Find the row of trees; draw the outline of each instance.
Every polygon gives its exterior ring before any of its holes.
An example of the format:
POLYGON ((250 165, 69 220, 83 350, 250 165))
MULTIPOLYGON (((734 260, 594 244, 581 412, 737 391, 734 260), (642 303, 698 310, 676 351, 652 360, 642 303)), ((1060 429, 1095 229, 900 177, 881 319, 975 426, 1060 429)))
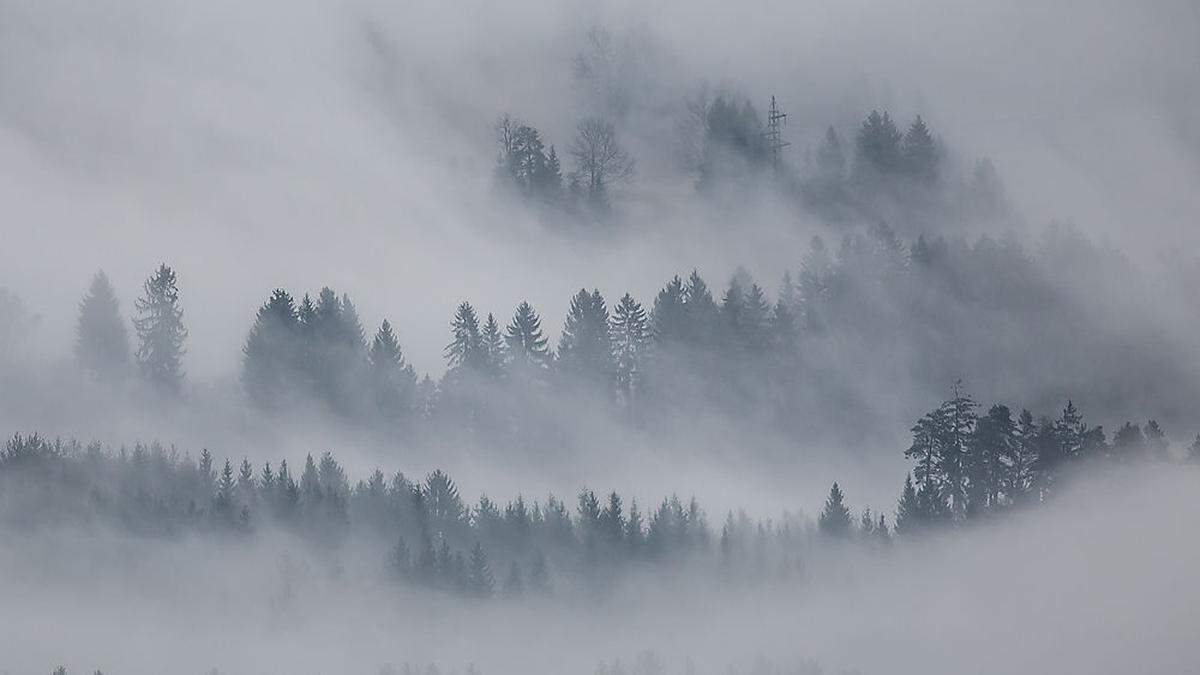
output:
MULTIPOLYGON (((543 503, 518 496, 501 505, 483 494, 474 505, 466 504, 453 480, 439 469, 417 482, 396 471, 389 480, 380 469, 351 486, 346 473, 331 453, 307 457, 297 477, 285 460, 256 469, 246 459, 217 466, 206 449, 196 459, 157 444, 110 451, 100 446, 15 435, 0 453, 1 524, 31 528, 64 522, 106 522, 148 536, 173 536, 197 530, 243 537, 267 526, 287 529, 322 547, 338 547, 350 536, 386 550, 384 570, 398 582, 477 597, 600 590, 633 566, 674 571, 683 565, 709 569, 730 581, 760 581, 803 573, 802 561, 836 541, 855 541, 875 548, 896 538, 918 542, 923 533, 1050 500, 1074 470, 1089 463, 1169 461, 1165 435, 1156 423, 1123 425, 1110 444, 1100 427, 1089 426, 1070 402, 1057 418, 1037 420, 1027 410, 1014 417, 999 403, 981 417, 973 400, 956 388, 955 395, 916 422, 907 456, 914 460, 889 528, 889 516, 865 507, 856 518, 836 482, 814 522, 790 513, 777 520, 751 520, 744 512, 728 513, 715 536, 698 501, 669 496, 647 512, 615 491, 603 495, 586 488, 577 494, 574 509, 551 494, 543 503)), ((1200 435, 1188 449, 1187 461, 1200 464, 1200 435)))
MULTIPOLYGON (((598 289, 581 289, 571 299, 562 332, 554 336, 529 302, 520 302, 506 322, 463 301, 451 318, 444 375, 419 377, 406 360, 395 328, 385 319, 368 338, 351 298, 325 287, 313 297, 275 290, 259 310, 244 345, 240 382, 251 404, 263 411, 292 411, 312 401, 341 417, 397 429, 466 432, 534 448, 570 442, 567 419, 582 412, 612 415, 636 427, 665 427, 700 410, 718 410, 726 418, 785 430, 836 433, 826 428, 853 410, 872 408, 862 396, 903 376, 927 393, 960 375, 983 377, 1002 361, 1014 379, 1045 379, 1044 354, 1056 354, 1055 369, 1070 370, 1074 352, 1096 355, 1091 361, 1126 362, 1125 340, 1109 341, 1104 330, 1080 331, 1078 299, 1053 275, 1077 276, 1097 267, 1116 272, 1122 263, 1067 227, 1049 229, 1035 257, 1012 238, 967 240, 919 237, 908 245, 884 224, 846 235, 835 250, 816 236, 796 272, 785 274, 772 298, 746 271, 738 270, 719 293, 697 272, 671 278, 646 305, 627 293, 611 304, 598 289), (1028 322, 1039 327, 1036 341, 1014 339, 1004 325, 1028 322), (887 354, 908 349, 913 357, 904 374, 887 354), (1072 322, 1045 322, 1041 317, 1062 312, 1076 315, 1072 322)), ((135 324, 140 348, 133 354, 117 300, 105 276, 98 275, 80 306, 76 357, 83 369, 105 380, 121 376, 136 359, 145 378, 166 393, 181 390, 185 330, 174 271, 164 265, 146 285, 135 324)), ((1120 387, 1188 390, 1177 371, 1163 371, 1158 361, 1124 370, 1120 387)), ((848 433, 870 425, 845 425, 848 433)))

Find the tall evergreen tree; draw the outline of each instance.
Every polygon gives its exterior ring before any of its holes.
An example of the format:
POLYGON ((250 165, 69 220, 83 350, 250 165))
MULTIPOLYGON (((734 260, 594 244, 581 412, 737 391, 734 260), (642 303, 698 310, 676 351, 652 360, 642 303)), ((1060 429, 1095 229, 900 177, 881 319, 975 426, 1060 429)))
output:
POLYGON ((540 375, 548 369, 552 361, 552 356, 547 346, 548 340, 543 334, 540 318, 532 306, 527 302, 522 302, 516 309, 512 319, 506 328, 504 337, 510 359, 514 370, 528 376, 535 374, 540 375))
POLYGON ((472 550, 467 575, 467 584, 468 592, 473 596, 479 598, 490 598, 494 591, 494 582, 486 554, 481 544, 476 542, 472 550))
POLYGON ((918 531, 924 523, 922 508, 916 490, 913 485, 912 474, 908 473, 905 478, 904 486, 897 507, 894 523, 894 532, 898 535, 906 537, 910 536, 918 531))
POLYGON ((301 352, 297 311, 291 296, 282 289, 276 289, 266 303, 258 310, 255 321, 246 339, 243 351, 241 381, 244 389, 252 402, 261 408, 276 409, 282 405, 289 393, 298 383, 295 376, 299 368, 301 352))
POLYGON ((887 112, 872 110, 860 129, 856 141, 856 150, 855 173, 861 177, 871 177, 893 173, 902 166, 902 136, 887 112))
POLYGON ((1012 461, 1017 450, 1016 425, 1007 406, 999 404, 992 406, 986 415, 979 418, 970 441, 965 466, 968 483, 968 513, 977 514, 997 505, 1004 481, 1003 472, 1008 462, 1012 461))
POLYGON ((630 411, 636 408, 636 395, 641 393, 643 373, 650 340, 650 330, 648 317, 640 303, 636 302, 630 294, 626 293, 614 308, 610 324, 610 332, 614 355, 617 390, 623 403, 630 411))
POLYGON ((368 357, 371 384, 373 388, 375 409, 377 413, 389 419, 396 419, 408 415, 413 409, 415 404, 416 382, 415 372, 411 366, 406 364, 397 338, 389 322, 384 320, 372 342, 368 357))
POLYGON ((458 307, 451 324, 452 334, 452 341, 444 350, 451 369, 463 369, 476 372, 482 371, 486 363, 486 352, 484 348, 478 319, 474 309, 468 302, 461 302, 458 307))
POLYGON ((184 345, 188 333, 183 323, 183 312, 180 306, 176 273, 163 263, 156 272, 143 285, 143 296, 136 301, 135 305, 138 315, 134 320, 134 326, 139 339, 139 346, 136 354, 139 367, 144 378, 158 390, 176 395, 181 391, 184 377, 182 358, 185 352, 184 345))
POLYGON ((910 176, 919 181, 927 183, 934 183, 938 177, 938 171, 939 153, 935 139, 922 118, 918 115, 903 137, 902 148, 902 158, 903 166, 910 176))
POLYGON ((558 366, 562 372, 578 381, 594 383, 606 383, 611 373, 612 346, 609 331, 609 315, 603 298, 597 289, 589 294, 585 289, 581 289, 572 300, 558 348, 558 366))
POLYGON ((502 379, 505 374, 508 363, 508 358, 504 336, 500 327, 493 314, 489 313, 484 324, 481 334, 481 344, 483 349, 485 361, 485 372, 494 380, 502 379))
POLYGON ((120 314, 119 302, 109 280, 103 271, 98 271, 92 281, 88 291, 79 305, 79 315, 76 328, 75 357, 77 364, 86 372, 99 379, 112 381, 124 375, 129 365, 130 351, 127 328, 120 314))
POLYGON ((818 520, 818 528, 824 534, 836 537, 844 537, 850 534, 852 524, 850 510, 844 503, 844 495, 837 482, 834 482, 818 520))

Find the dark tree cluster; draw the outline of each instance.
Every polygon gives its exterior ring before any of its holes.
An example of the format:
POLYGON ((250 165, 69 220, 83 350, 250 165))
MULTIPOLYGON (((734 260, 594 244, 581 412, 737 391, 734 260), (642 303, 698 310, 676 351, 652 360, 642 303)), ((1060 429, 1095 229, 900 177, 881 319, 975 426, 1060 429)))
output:
MULTIPOLYGON (((1055 418, 1036 417, 1026 408, 1015 414, 1007 405, 997 403, 984 412, 976 401, 963 391, 959 382, 953 389, 953 396, 920 418, 912 428, 912 443, 904 454, 915 463, 904 483, 895 520, 896 532, 904 535, 972 520, 1016 507, 1043 502, 1054 495, 1073 468, 1104 462, 1126 463, 1170 461, 1169 440, 1155 419, 1142 426, 1126 421, 1109 442, 1102 426, 1089 425, 1071 400, 1055 418)), ((1189 449, 1189 460, 1200 460, 1200 435, 1189 449)))
POLYGON ((307 294, 297 303, 287 291, 277 288, 259 310, 243 347, 242 384, 251 401, 264 410, 280 410, 313 399, 337 414, 394 421, 411 417, 416 413, 417 378, 414 369, 406 363, 396 334, 389 321, 383 321, 368 345, 356 308, 347 294, 339 295, 325 286, 314 299, 307 294))

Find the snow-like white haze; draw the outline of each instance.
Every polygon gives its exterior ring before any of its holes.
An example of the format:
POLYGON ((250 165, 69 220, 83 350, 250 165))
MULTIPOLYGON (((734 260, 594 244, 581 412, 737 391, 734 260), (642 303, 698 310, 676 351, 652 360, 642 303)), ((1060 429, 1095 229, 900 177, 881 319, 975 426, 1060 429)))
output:
MULTIPOLYGON (((808 538, 831 482, 840 481, 850 505, 894 518, 913 421, 947 397, 958 377, 979 397, 981 416, 996 401, 1054 418, 1069 398, 1111 436, 1125 420, 1162 419, 1170 446, 1153 466, 1088 468, 1041 506, 930 536, 912 547, 807 549, 797 579, 747 588, 717 584, 705 565, 633 570, 608 592, 488 604, 387 581, 381 571, 390 545, 356 532, 337 550, 311 546, 288 528, 260 527, 251 538, 132 534, 102 519, 0 530, 0 673, 71 672, 371 673, 406 662, 493 673, 589 673, 619 657, 630 675, 653 675, 652 657, 670 673, 767 672, 800 673, 810 658, 828 673, 1180 673, 1200 670, 1200 547, 1193 533, 1200 474, 1183 460, 1200 425, 1200 299, 1200 5, 1193 0, 1064 2, 682 0, 187 2, 172 0, 0 0, 0 302, 13 294, 32 314, 28 339, 7 341, 1 315, 0 432, 101 441, 107 451, 157 440, 194 458, 210 447, 217 462, 288 460, 298 478, 306 454, 333 450, 353 485, 378 467, 419 480, 435 468, 453 475, 464 498, 563 495, 572 514, 578 489, 617 490, 651 509, 666 495, 695 496, 705 508, 714 551, 726 511, 801 523, 808 538), (898 232, 910 250, 919 235, 1018 241, 1038 261, 1029 275, 1055 295, 1012 320, 1008 304, 944 305, 945 327, 912 315, 853 326, 917 326, 903 337, 837 336, 805 344, 816 369, 800 389, 807 413, 779 427, 739 418, 716 403, 685 410, 652 434, 593 410, 587 395, 544 396, 542 414, 570 428, 519 447, 436 433, 397 436, 308 407, 260 416, 242 391, 243 348, 257 311, 277 287, 301 296, 328 286, 353 298, 369 340, 386 317, 417 374, 443 377, 454 307, 465 300, 504 323, 522 300, 536 306, 553 349, 577 290, 599 288, 611 306, 628 291, 649 310, 666 281, 699 269, 719 301, 734 270, 747 269, 775 302, 783 273, 797 274, 816 234, 834 249, 850 230, 778 189, 755 189, 742 199, 701 198, 687 164, 689 100, 729 91, 765 112, 773 96, 787 113, 783 162, 804 174, 831 124, 849 144, 869 111, 887 109, 903 130, 917 114, 929 123, 957 176, 986 156, 1001 176, 1008 210, 995 229, 962 215, 898 232), (603 109, 605 96, 575 74, 596 29, 613 41, 608 85, 625 97, 615 130, 637 164, 634 179, 613 193, 611 219, 550 218, 496 188, 496 121, 506 113, 535 125, 565 160, 578 123, 603 109), (185 403, 162 409, 142 395, 79 381, 72 358, 81 298, 98 269, 108 273, 127 320, 147 278, 163 262, 176 270, 187 331, 185 403), (1083 262, 1054 260, 1054 222, 1093 246, 1083 262)), ((0 515, 15 502, 0 489, 0 515)))

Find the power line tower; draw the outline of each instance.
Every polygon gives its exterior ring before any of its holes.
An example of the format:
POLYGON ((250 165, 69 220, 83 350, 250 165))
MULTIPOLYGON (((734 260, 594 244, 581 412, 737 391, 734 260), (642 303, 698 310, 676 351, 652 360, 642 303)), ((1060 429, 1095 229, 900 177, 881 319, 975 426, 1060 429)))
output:
POLYGON ((780 173, 782 166, 782 149, 791 144, 781 138, 781 125, 786 122, 787 113, 782 112, 778 107, 775 96, 772 96, 768 116, 766 130, 763 134, 766 139, 769 156, 773 170, 776 174, 780 173))

